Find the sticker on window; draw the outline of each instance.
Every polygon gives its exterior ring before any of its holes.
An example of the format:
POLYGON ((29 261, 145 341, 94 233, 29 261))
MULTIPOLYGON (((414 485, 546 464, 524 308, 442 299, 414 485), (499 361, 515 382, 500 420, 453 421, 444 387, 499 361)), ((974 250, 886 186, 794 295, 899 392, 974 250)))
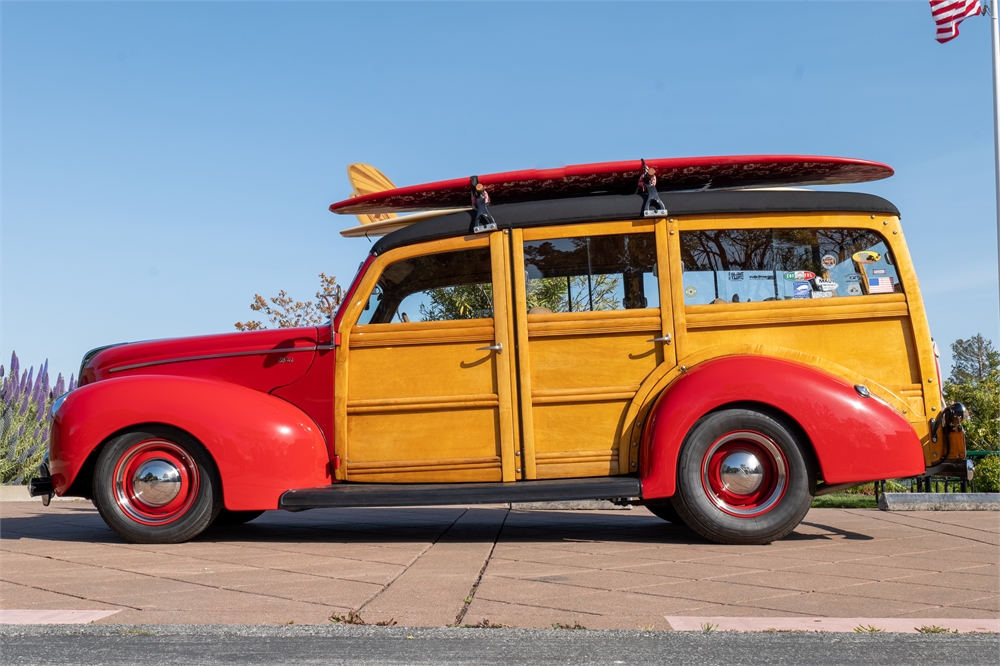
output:
POLYGON ((888 277, 882 277, 869 280, 869 288, 868 290, 870 294, 894 293, 894 286, 892 278, 888 277))
POLYGON ((719 298, 731 302, 756 302, 776 299, 775 271, 742 270, 740 271, 721 271, 717 273, 717 286, 719 298))
POLYGON ((839 288, 839 284, 833 280, 821 278, 814 278, 811 282, 816 291, 827 292, 834 292, 839 288))
POLYGON ((812 292, 811 285, 807 282, 795 282, 793 285, 793 298, 810 298, 811 292, 812 292))
POLYGON ((878 263, 882 258, 880 253, 866 250, 855 253, 852 258, 857 263, 861 264, 878 263))

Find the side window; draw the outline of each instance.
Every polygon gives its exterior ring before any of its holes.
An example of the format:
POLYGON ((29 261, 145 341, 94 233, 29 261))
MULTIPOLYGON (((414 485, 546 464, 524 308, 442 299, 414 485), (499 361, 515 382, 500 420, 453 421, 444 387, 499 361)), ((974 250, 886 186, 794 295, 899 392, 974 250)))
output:
POLYGON ((556 313, 647 308, 659 307, 659 299, 656 275, 656 255, 654 233, 629 234, 565 238, 524 242, 527 305, 528 313, 556 313))
POLYGON ((493 316, 492 278, 489 248, 440 253, 401 260, 388 265, 381 275, 359 320, 359 324, 414 322, 489 318, 493 316))
POLYGON ((732 229, 704 231, 683 231, 680 237, 685 305, 715 303, 844 297, 903 292, 891 255, 882 237, 874 232, 861 229, 732 229))

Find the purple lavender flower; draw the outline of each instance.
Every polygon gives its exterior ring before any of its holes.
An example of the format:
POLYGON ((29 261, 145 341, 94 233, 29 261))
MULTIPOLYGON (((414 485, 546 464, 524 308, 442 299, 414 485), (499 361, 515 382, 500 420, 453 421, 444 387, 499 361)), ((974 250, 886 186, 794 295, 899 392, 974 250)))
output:
MULTIPOLYGON (((54 399, 62 395, 66 392, 65 387, 65 382, 63 377, 61 373, 57 377, 56 383, 49 394, 50 399, 54 399)), ((2 366, 0 366, 0 373, 2 373, 2 366)))
POLYGON ((21 403, 20 408, 18 412, 18 416, 24 416, 27 412, 29 404, 30 399, 31 395, 26 391, 23 396, 19 396, 21 399, 21 403))

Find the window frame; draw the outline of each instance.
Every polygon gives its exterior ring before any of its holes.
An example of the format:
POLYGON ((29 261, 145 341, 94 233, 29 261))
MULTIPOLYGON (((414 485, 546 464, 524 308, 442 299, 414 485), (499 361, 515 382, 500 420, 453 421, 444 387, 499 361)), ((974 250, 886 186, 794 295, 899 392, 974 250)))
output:
MULTIPOLYGON (((520 230, 519 245, 516 249, 520 269, 527 269, 524 250, 527 243, 574 238, 639 234, 649 234, 656 257, 657 272, 661 273, 665 260, 655 233, 657 218, 614 222, 593 222, 563 225, 527 227, 520 230)), ((528 318, 543 316, 548 317, 564 317, 603 313, 609 316, 629 312, 655 311, 659 313, 666 297, 659 289, 659 277, 656 282, 658 289, 657 297, 659 302, 656 306, 648 306, 644 308, 627 308, 608 310, 587 310, 547 313, 543 315, 527 313, 528 318)), ((528 285, 528 279, 523 270, 517 277, 526 293, 528 285)))
MULTIPOLYGON (((861 303, 876 303, 881 300, 892 301, 907 299, 907 285, 914 282, 909 256, 899 230, 899 220, 895 216, 852 213, 811 214, 807 213, 747 213, 728 216, 697 216, 669 219, 671 228, 670 253, 672 271, 670 277, 675 301, 682 312, 695 308, 697 312, 727 308, 755 309, 764 306, 776 307, 780 304, 788 304, 794 307, 842 305, 846 302, 861 303), (730 302, 703 304, 689 304, 685 302, 683 287, 683 264, 681 250, 681 234, 693 231, 736 230, 758 230, 763 229, 788 230, 803 229, 816 230, 839 229, 866 231, 874 234, 884 243, 891 257, 901 291, 882 294, 863 293, 861 300, 857 295, 837 298, 781 299, 769 301, 730 302)), ((862 273, 863 279, 867 279, 867 273, 862 273)))

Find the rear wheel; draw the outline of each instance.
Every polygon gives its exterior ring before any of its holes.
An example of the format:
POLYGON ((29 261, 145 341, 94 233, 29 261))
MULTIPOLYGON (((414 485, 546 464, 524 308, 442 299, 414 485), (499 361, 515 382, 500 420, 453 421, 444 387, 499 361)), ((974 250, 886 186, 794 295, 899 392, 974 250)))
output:
POLYGON ((698 533, 713 541, 730 544, 765 544, 786 536, 799 524, 810 508, 812 496, 810 486, 814 477, 806 448, 794 429, 771 415, 751 409, 727 409, 707 415, 697 422, 688 435, 680 456, 677 481, 677 492, 673 497, 673 505, 682 520, 698 533))
POLYGON ((182 433, 166 430, 150 429, 122 435, 109 442, 98 458, 93 478, 93 500, 105 522, 124 539, 136 543, 175 543, 189 540, 203 531, 222 509, 221 484, 214 464, 205 449, 194 439, 182 433))

